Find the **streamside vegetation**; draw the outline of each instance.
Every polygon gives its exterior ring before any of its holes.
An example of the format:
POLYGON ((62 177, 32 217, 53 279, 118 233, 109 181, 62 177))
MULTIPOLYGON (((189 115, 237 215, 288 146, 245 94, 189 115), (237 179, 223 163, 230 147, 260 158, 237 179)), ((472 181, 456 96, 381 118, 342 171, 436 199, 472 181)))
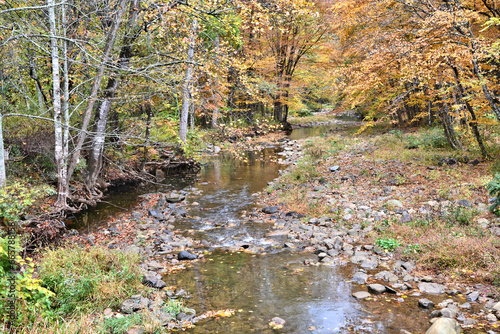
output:
MULTIPOLYGON (((346 202, 371 199, 369 190, 396 191, 394 200, 423 209, 409 221, 381 216, 370 236, 375 244, 402 257, 415 259, 425 270, 446 272, 451 276, 498 285, 500 281, 498 234, 491 232, 500 203, 499 123, 500 119, 500 7, 495 0, 264 0, 159 1, 155 0, 24 0, 0 2, 0 298, 0 318, 6 322, 9 275, 14 272, 17 292, 16 325, 25 333, 76 332, 97 323, 102 333, 120 333, 138 323, 151 323, 145 314, 113 321, 91 316, 98 308, 115 307, 118 300, 134 294, 154 295, 140 283, 137 257, 100 247, 84 248, 68 245, 53 251, 44 247, 61 239, 64 216, 96 204, 114 184, 144 181, 162 182, 165 174, 196 167, 196 159, 203 149, 219 147, 238 151, 250 138, 292 128, 292 123, 329 122, 337 115, 353 115, 364 122, 357 130, 340 134, 324 133, 320 138, 304 142, 304 159, 268 189, 276 201, 308 217, 335 214, 339 224, 349 224, 336 200, 309 199, 310 188, 328 185, 331 195, 347 195, 346 202), (329 171, 336 165, 340 175, 329 171)), ((184 309, 182 303, 173 300, 167 313, 174 315, 184 309)))

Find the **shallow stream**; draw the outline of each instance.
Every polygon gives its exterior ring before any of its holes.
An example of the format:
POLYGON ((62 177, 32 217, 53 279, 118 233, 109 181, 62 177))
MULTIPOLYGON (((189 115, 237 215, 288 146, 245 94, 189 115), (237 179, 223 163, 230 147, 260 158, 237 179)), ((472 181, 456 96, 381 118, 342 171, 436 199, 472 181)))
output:
MULTIPOLYGON (((238 310, 233 317, 208 320, 197 324, 190 333, 275 333, 268 325, 269 320, 274 317, 286 319, 286 325, 279 333, 400 333, 401 328, 416 333, 423 333, 428 326, 427 314, 416 307, 416 300, 409 297, 403 302, 396 300, 402 296, 390 295, 381 297, 378 301, 358 301, 351 297, 352 292, 367 289, 348 282, 355 269, 346 263, 332 266, 305 266, 304 260, 317 258, 314 254, 295 252, 264 236, 272 225, 261 221, 253 221, 244 215, 256 207, 256 193, 264 190, 269 182, 279 176, 279 171, 286 167, 277 163, 279 147, 269 147, 257 152, 248 152, 240 160, 226 154, 210 157, 203 161, 201 173, 189 179, 172 178, 162 187, 144 190, 128 189, 106 199, 110 203, 105 203, 77 218, 77 227, 82 230, 98 225, 111 215, 130 209, 139 202, 137 198, 141 193, 169 189, 194 189, 201 194, 188 200, 199 204, 190 206, 189 218, 178 220, 175 225, 195 239, 204 240, 204 246, 214 251, 203 260, 188 265, 186 270, 163 277, 167 284, 182 287, 191 295, 186 304, 200 314, 208 310, 231 309, 238 310), (260 254, 227 251, 230 247, 243 243, 264 249, 260 254)), ((344 126, 344 123, 325 127, 296 129, 290 139, 298 139, 316 135, 344 126)))

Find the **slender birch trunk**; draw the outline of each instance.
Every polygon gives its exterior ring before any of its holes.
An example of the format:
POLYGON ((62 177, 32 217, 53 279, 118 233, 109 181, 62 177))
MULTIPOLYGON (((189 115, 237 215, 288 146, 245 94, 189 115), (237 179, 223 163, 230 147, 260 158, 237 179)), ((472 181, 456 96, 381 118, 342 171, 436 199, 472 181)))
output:
MULTIPOLYGON (((86 107, 83 114, 83 118, 81 128, 69 165, 67 174, 69 179, 72 175, 80 157, 81 150, 88 134, 88 129, 94 107, 101 84, 107 62, 109 62, 111 53, 114 46, 118 30, 121 24, 122 18, 125 10, 125 6, 128 0, 120 0, 117 6, 118 10, 110 30, 106 39, 103 51, 103 56, 93 83, 86 107)), ((55 0, 48 0, 53 2, 55 0)))
POLYGON ((0 188, 4 188, 6 181, 5 160, 5 155, 3 139, 3 117, 1 111, 0 114, 0 188))
POLYGON ((197 25, 197 19, 193 18, 191 33, 188 49, 188 56, 187 60, 188 62, 185 74, 185 77, 183 87, 183 98, 181 110, 179 130, 179 137, 183 144, 185 144, 187 139, 188 118, 190 106, 190 97, 191 93, 190 91, 191 83, 193 75, 193 68, 195 41, 196 37, 197 25))
POLYGON ((59 61, 60 57, 59 52, 59 46, 57 37, 55 7, 55 0, 47 0, 49 16, 50 36, 51 63, 52 67, 53 109, 54 119, 55 146, 54 150, 57 169, 58 183, 58 196, 55 206, 64 210, 67 206, 67 200, 69 192, 67 169, 67 157, 64 153, 63 126, 63 115, 61 103, 61 87, 59 61))
MULTIPOLYGON (((211 124, 212 128, 216 128, 218 124, 219 110, 218 99, 219 101, 217 94, 219 94, 220 93, 217 86, 218 86, 216 82, 215 81, 213 85, 217 87, 211 87, 212 94, 212 98, 214 105, 214 107, 211 124)), ((216 69, 219 67, 219 60, 218 55, 219 53, 220 39, 218 35, 215 38, 214 45, 215 57, 214 61, 216 69)))
MULTIPOLYGON (((103 168, 103 160, 105 143, 107 131, 108 120, 111 109, 112 103, 118 89, 121 80, 120 76, 111 76, 108 81, 103 100, 99 106, 96 116, 94 127, 94 134, 92 142, 92 148, 89 156, 86 181, 87 188, 92 194, 97 192, 96 186, 98 178, 103 168)), ((120 67, 125 68, 130 64, 130 59, 133 55, 132 45, 142 31, 136 31, 138 13, 139 11, 140 0, 132 0, 130 4, 130 14, 127 25, 130 29, 129 33, 124 36, 123 39, 119 57, 119 61, 120 67)))

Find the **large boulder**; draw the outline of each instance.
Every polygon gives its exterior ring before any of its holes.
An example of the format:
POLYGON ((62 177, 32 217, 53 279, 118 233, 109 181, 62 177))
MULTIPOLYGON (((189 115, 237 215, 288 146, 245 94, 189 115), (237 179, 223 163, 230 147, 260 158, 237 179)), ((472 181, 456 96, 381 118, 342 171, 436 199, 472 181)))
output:
POLYGON ((458 334, 462 333, 462 330, 460 326, 456 320, 448 318, 438 318, 426 332, 425 334, 458 334))

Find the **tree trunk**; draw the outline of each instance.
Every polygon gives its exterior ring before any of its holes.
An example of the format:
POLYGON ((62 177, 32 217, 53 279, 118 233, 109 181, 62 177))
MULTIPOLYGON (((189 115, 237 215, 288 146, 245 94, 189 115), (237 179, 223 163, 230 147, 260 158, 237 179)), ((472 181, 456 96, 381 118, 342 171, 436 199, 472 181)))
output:
MULTIPOLYGON (((212 93, 212 98, 214 105, 214 107, 211 124, 212 128, 216 128, 218 124, 219 112, 218 98, 217 94, 219 94, 217 82, 213 82, 215 87, 211 87, 212 93)), ((214 58, 215 67, 218 68, 219 66, 219 59, 218 59, 220 40, 218 34, 215 38, 214 44, 215 60, 214 58)))
POLYGON ((476 59, 474 57, 473 60, 473 65, 477 76, 480 82, 483 82, 482 87, 481 85, 484 94, 489 104, 496 116, 497 120, 499 120, 500 122, 500 110, 496 103, 495 102, 493 97, 486 84, 481 73, 476 59))
POLYGON ((429 99, 428 104, 428 125, 431 126, 432 126, 433 120, 433 116, 432 103, 429 99))
POLYGON ((67 209, 68 187, 69 189, 68 180, 67 157, 64 153, 63 130, 63 119, 61 103, 61 87, 59 61, 59 50, 56 27, 55 4, 55 0, 47 0, 49 16, 50 36, 50 45, 52 72, 53 109, 54 119, 55 146, 54 151, 57 169, 58 183, 58 196, 55 205, 58 208, 63 209, 67 209))
POLYGON ((489 159, 489 156, 484 145, 483 141, 478 128, 476 115, 472 107, 469 103, 464 97, 465 93, 462 85, 460 81, 459 74, 457 67, 450 65, 452 67, 456 81, 458 94, 463 102, 471 117, 470 124, 474 135, 481 151, 482 156, 489 159))
MULTIPOLYGON (((99 106, 94 125, 94 136, 92 142, 92 149, 88 160, 88 164, 86 182, 88 190, 92 193, 96 193, 96 187, 98 178, 102 170, 103 166, 104 145, 106 139, 108 119, 110 113, 112 102, 116 94, 121 78, 113 76, 109 78, 105 91, 103 100, 99 106)), ((140 0, 133 0, 130 4, 130 15, 127 26, 130 28, 130 31, 123 39, 118 62, 120 67, 125 68, 130 64, 130 59, 133 55, 132 44, 137 38, 141 31, 136 31, 136 27, 137 15, 139 10, 140 0)))
POLYGON ((1 112, 0 114, 0 188, 2 188, 5 186, 6 180, 5 159, 5 154, 3 138, 3 118, 1 112))
POLYGON ((478 63, 476 55, 476 51, 478 48, 470 23, 468 27, 469 31, 469 37, 471 38, 472 58, 472 63, 474 68, 474 72, 475 72, 478 79, 482 84, 481 86, 486 99, 488 102, 491 108, 495 114, 498 121, 500 121, 500 110, 496 103, 495 103, 494 99, 485 82, 478 63))
MULTIPOLYGON (((89 124, 91 119, 92 113, 102 80, 107 61, 109 61, 112 50, 114 46, 118 30, 121 24, 123 14, 125 9, 125 5, 128 0, 120 0, 117 6, 117 13, 115 17, 109 33, 106 40, 103 52, 103 56, 93 83, 86 107, 83 113, 83 118, 81 128, 71 159, 67 172, 68 180, 72 175, 80 157, 81 150, 87 137, 89 124)), ((49 1, 54 2, 54 0, 49 1)))
POLYGON ((93 194, 95 193, 97 181, 102 169, 103 156, 108 116, 111 108, 112 100, 118 87, 118 81, 114 78, 110 78, 108 84, 105 97, 98 109, 93 130, 94 134, 92 141, 92 148, 88 160, 88 165, 86 181, 88 190, 93 194))
POLYGON ((53 119, 53 114, 48 104, 47 98, 43 90, 43 87, 40 81, 37 70, 35 62, 33 56, 30 49, 28 52, 29 70, 30 77, 35 81, 35 86, 36 86, 38 102, 39 112, 42 113, 47 109, 49 109, 50 115, 53 119))
POLYGON ((190 87, 193 75, 193 68, 195 41, 196 37, 197 25, 197 19, 193 18, 191 33, 188 49, 187 65, 183 87, 183 98, 180 117, 179 133, 179 137, 183 144, 186 144, 187 136, 188 118, 190 106, 190 87))
POLYGON ((143 160, 141 164, 140 170, 144 172, 145 165, 147 161, 147 155, 149 147, 150 139, 150 132, 152 117, 152 111, 151 104, 147 103, 145 107, 145 111, 147 115, 146 128, 145 139, 143 151, 143 160))
POLYGON ((275 97, 274 98, 274 120, 280 122, 282 122, 283 118, 283 111, 282 106, 283 108, 282 98, 283 78, 283 74, 281 70, 280 70, 278 65, 277 82, 277 92, 275 97))
POLYGON ((454 130, 451 118, 449 114, 449 108, 448 104, 444 102, 443 104, 443 108, 440 109, 441 118, 442 122, 443 129, 447 140, 451 147, 455 150, 461 149, 461 143, 458 141, 455 130, 454 130))

